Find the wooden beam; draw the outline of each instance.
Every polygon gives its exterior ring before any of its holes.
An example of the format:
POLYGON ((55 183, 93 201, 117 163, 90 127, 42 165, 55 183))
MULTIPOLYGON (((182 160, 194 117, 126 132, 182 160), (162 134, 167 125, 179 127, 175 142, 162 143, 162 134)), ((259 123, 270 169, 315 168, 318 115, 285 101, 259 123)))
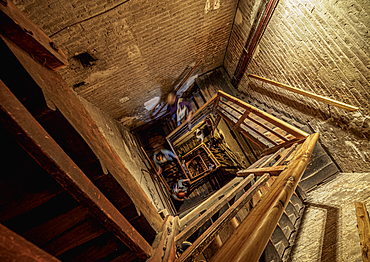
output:
POLYGON ((247 109, 239 119, 236 124, 235 123, 232 127, 235 131, 240 126, 243 121, 244 123, 244 121, 248 116, 250 113, 249 109, 248 111, 247 109))
POLYGON ((0 4, 0 33, 10 39, 25 50, 43 65, 45 65, 51 69, 56 70, 68 65, 68 61, 61 49, 57 48, 50 38, 19 10, 12 2, 13 1, 6 0, 5 4, 0 4))
MULTIPOLYGON (((269 180, 270 176, 267 174, 260 179, 249 189, 225 212, 199 237, 197 239, 180 257, 177 261, 180 262, 185 261, 187 262, 194 261, 197 256, 213 241, 218 234, 236 215, 252 198, 255 193, 269 180)), ((217 260, 220 261, 231 261, 226 259, 224 260, 217 260)), ((251 261, 247 259, 245 259, 240 261, 251 261)), ((248 241, 242 241, 238 240, 241 242, 250 242, 248 241)))
POLYGON ((48 69, 35 61, 31 56, 6 38, 2 37, 3 40, 33 79, 50 98, 63 115, 87 143, 98 158, 107 168, 112 175, 124 190, 133 202, 135 206, 147 220, 153 229, 158 232, 161 227, 163 220, 158 213, 151 201, 133 176, 128 170, 120 156, 100 130, 98 126, 79 98, 75 93, 67 84, 59 73, 48 69))
POLYGON ((283 140, 284 141, 288 141, 288 139, 284 136, 274 130, 266 125, 265 125, 261 123, 257 120, 254 119, 250 117, 248 117, 249 120, 262 127, 267 130, 274 135, 279 138, 283 140))
POLYGON ((251 141, 261 149, 263 150, 266 149, 267 145, 266 145, 256 138, 254 137, 250 134, 241 128, 238 128, 237 131, 238 131, 245 137, 251 141))
POLYGON ((226 261, 230 262, 239 261, 245 261, 254 262, 258 261, 269 240, 295 189, 306 168, 313 150, 319 137, 318 132, 309 136, 297 152, 293 160, 289 163, 288 168, 281 173, 258 204, 242 222, 235 231, 216 254, 212 257, 211 262, 218 261, 226 261), (249 241, 240 241, 240 239, 246 239, 249 241))
POLYGON ((1 80, 0 82, 0 119, 4 123, 6 128, 11 132, 17 142, 50 174, 77 200, 91 211, 94 216, 109 230, 113 232, 120 240, 137 253, 139 257, 146 258, 151 254, 152 248, 146 241, 102 193, 68 156, 51 137, 6 86, 1 80))
POLYGON ((257 168, 253 169, 249 169, 238 171, 237 174, 239 176, 246 176, 252 174, 259 176, 263 175, 265 173, 269 173, 270 175, 277 176, 284 170, 286 169, 286 166, 272 166, 274 167, 257 168))
POLYGON ((318 101, 334 106, 338 107, 347 111, 354 111, 359 109, 360 108, 332 99, 307 91, 287 85, 276 81, 265 78, 252 74, 248 74, 249 77, 254 78, 259 80, 284 89, 304 96, 309 97, 318 101))
POLYGON ((358 224, 358 228, 362 253, 363 261, 365 262, 369 262, 370 260, 370 224, 369 215, 367 211, 365 203, 359 202, 355 202, 356 215, 358 224))
POLYGON ((59 262, 61 261, 51 255, 12 231, 4 226, 0 224, 0 261, 6 261, 29 262, 59 262))
POLYGON ((206 213, 204 213, 189 225, 187 225, 185 229, 179 234, 176 237, 175 242, 176 246, 178 246, 182 243, 189 237, 197 230, 217 212, 233 198, 244 188, 251 182, 254 177, 252 174, 245 179, 235 188, 213 205, 208 207, 206 213))
POLYGON ((221 96, 246 109, 248 109, 254 114, 264 119, 278 127, 279 127, 284 130, 298 138, 303 138, 308 136, 309 135, 305 132, 295 127, 276 117, 261 110, 257 108, 252 106, 249 104, 230 95, 220 90, 219 89, 218 94, 221 96))

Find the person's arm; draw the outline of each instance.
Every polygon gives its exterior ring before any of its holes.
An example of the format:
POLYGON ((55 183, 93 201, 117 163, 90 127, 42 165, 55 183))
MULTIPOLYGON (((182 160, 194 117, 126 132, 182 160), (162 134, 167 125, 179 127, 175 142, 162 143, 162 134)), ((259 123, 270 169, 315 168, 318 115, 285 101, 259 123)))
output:
POLYGON ((184 199, 179 198, 176 196, 177 195, 173 193, 172 196, 175 200, 180 201, 184 201, 184 199))
POLYGON ((160 175, 162 173, 162 169, 160 165, 158 168, 157 175, 160 175))
POLYGON ((178 158, 172 151, 165 149, 163 149, 162 152, 167 157, 178 159, 178 158))

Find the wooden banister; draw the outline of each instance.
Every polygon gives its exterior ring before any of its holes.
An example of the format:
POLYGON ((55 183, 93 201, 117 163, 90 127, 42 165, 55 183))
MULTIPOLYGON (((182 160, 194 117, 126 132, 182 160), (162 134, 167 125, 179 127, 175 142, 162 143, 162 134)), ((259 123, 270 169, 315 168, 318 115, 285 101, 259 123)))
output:
POLYGON ((274 116, 267 113, 257 108, 252 106, 249 104, 230 95, 224 92, 219 90, 218 95, 225 98, 234 103, 246 109, 251 111, 254 114, 264 119, 286 131, 298 138, 304 138, 308 136, 309 135, 305 132, 289 124, 284 121, 279 119, 274 116))
POLYGON ((334 106, 338 107, 347 111, 354 111, 359 109, 360 108, 332 99, 307 91, 297 88, 272 80, 265 78, 252 74, 248 74, 249 77, 254 78, 267 83, 284 89, 304 96, 309 97, 318 101, 334 106))
POLYGON ((309 136, 296 153, 292 161, 288 164, 288 168, 281 173, 272 186, 256 207, 251 212, 224 244, 218 252, 212 257, 211 262, 220 261, 246 261, 253 262, 258 261, 274 230, 299 181, 307 165, 313 150, 319 137, 318 132, 309 136), (248 241, 240 241, 242 237, 248 241))

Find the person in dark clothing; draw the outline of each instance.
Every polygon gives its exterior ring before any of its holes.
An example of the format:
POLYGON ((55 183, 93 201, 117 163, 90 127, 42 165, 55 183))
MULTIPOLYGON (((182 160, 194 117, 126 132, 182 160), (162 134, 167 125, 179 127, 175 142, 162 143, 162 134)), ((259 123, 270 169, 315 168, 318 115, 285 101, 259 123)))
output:
POLYGON ((166 99, 166 102, 168 105, 167 109, 169 112, 172 120, 176 119, 177 126, 178 126, 186 119, 189 129, 191 129, 191 125, 190 123, 192 116, 192 108, 190 102, 183 100, 185 99, 179 98, 174 92, 170 92, 172 93, 169 93, 166 99))
POLYGON ((169 161, 172 161, 179 158, 174 154, 174 153, 166 149, 161 149, 161 150, 155 153, 153 157, 154 164, 158 171, 157 170, 157 175, 159 175, 161 174, 163 170, 163 166, 169 161))

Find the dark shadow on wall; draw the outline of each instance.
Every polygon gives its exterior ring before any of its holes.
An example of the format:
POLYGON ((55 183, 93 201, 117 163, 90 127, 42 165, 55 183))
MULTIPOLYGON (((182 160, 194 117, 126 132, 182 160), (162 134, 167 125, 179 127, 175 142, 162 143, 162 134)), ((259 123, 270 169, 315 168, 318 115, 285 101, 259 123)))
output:
MULTIPOLYGON (((315 109, 299 101, 276 93, 271 90, 267 90, 261 86, 249 81, 248 85, 248 89, 251 89, 253 91, 277 101, 287 106, 295 109, 307 115, 317 118, 322 121, 327 121, 331 119, 329 123, 342 129, 343 130, 350 132, 354 135, 359 139, 364 139, 364 135, 368 139, 370 139, 370 132, 362 133, 362 132, 349 127, 349 123, 350 119, 346 119, 342 117, 338 117, 330 112, 332 106, 326 105, 328 109, 326 112, 321 109, 315 109)), ((287 114, 286 112, 282 112, 274 107, 274 110, 278 111, 295 120, 303 124, 308 124, 302 122, 302 120, 292 115, 287 114)), ((246 93, 246 95, 251 95, 244 91, 243 93, 246 93)), ((252 98, 256 99, 255 97, 252 98)))
MULTIPOLYGON (((339 220, 339 208, 331 206, 312 203, 306 203, 306 208, 310 207, 314 207, 327 210, 324 232, 322 232, 323 239, 321 251, 321 262, 330 262, 337 261, 337 249, 339 220)), ((298 230, 298 234, 296 238, 298 240, 302 231, 301 229, 302 225, 310 226, 306 220, 306 212, 304 212, 300 226, 298 230)), ((292 249, 291 253, 294 253, 297 247, 295 244, 292 249)), ((287 261, 292 261, 291 258, 287 261)), ((306 251, 309 252, 309 250, 306 251)))

